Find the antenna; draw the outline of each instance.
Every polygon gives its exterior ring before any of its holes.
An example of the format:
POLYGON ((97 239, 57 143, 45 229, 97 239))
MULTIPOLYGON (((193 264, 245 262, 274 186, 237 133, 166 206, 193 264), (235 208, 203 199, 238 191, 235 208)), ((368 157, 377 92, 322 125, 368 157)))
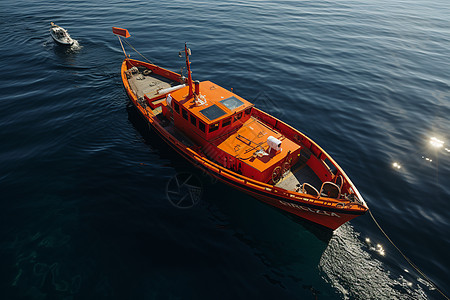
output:
POLYGON ((189 98, 193 96, 193 88, 192 77, 191 73, 189 57, 191 55, 191 51, 188 47, 187 49, 187 43, 185 43, 185 51, 186 63, 188 75, 188 81, 189 89, 189 93, 187 98, 189 98))

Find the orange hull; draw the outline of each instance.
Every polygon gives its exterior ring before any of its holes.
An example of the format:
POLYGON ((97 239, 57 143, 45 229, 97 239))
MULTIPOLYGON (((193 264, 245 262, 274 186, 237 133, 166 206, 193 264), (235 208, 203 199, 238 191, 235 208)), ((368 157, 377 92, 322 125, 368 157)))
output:
MULTIPOLYGON (((280 195, 270 191, 258 189, 251 183, 243 184, 236 180, 230 180, 227 178, 218 174, 209 168, 202 170, 207 171, 213 176, 223 182, 259 200, 270 205, 319 225, 334 230, 343 224, 361 215, 365 214, 366 209, 362 208, 355 209, 351 211, 342 208, 331 207, 328 205, 311 204, 312 200, 313 199, 303 198, 305 200, 292 200, 291 194, 280 195)), ((195 166, 199 167, 199 165, 194 163, 195 166)))
MULTIPOLYGON (((272 127, 294 141, 298 141, 308 145, 314 155, 314 159, 320 162, 317 158, 326 157, 336 167, 337 171, 344 179, 344 187, 356 195, 359 201, 351 201, 344 199, 333 199, 322 196, 315 196, 282 188, 275 185, 253 179, 245 176, 212 160, 196 146, 189 146, 167 130, 163 122, 156 117, 153 102, 155 98, 164 99, 168 94, 159 95, 153 99, 148 99, 144 106, 128 82, 127 71, 133 66, 144 66, 156 74, 172 80, 182 82, 180 75, 154 65, 129 59, 125 59, 122 65, 121 72, 124 89, 135 106, 143 116, 162 138, 166 142, 181 155, 195 166, 207 172, 219 180, 268 204, 312 222, 334 230, 343 224, 358 216, 365 214, 368 208, 364 201, 345 173, 329 155, 314 142, 297 130, 277 119, 253 107, 252 116, 267 125, 272 127)), ((322 181, 327 180, 327 176, 333 176, 329 171, 325 170, 318 174, 322 181)), ((311 167, 317 168, 318 162, 311 161, 311 167)))

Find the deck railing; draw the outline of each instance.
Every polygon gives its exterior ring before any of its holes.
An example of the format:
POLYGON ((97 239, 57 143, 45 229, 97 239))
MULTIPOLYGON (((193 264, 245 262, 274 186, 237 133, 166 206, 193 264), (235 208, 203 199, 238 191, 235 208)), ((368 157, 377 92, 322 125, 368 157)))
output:
POLYGON ((234 181, 239 181, 244 184, 250 186, 255 189, 265 192, 269 192, 277 194, 284 197, 294 198, 294 199, 302 201, 306 201, 310 203, 331 207, 344 208, 351 208, 357 210, 366 210, 366 208, 356 203, 346 203, 342 206, 343 202, 334 201, 330 201, 319 198, 315 199, 306 197, 299 194, 293 191, 289 191, 282 188, 277 187, 254 180, 233 172, 199 155, 193 150, 187 147, 186 146, 186 151, 190 153, 190 154, 196 161, 207 169, 217 173, 225 177, 234 181))

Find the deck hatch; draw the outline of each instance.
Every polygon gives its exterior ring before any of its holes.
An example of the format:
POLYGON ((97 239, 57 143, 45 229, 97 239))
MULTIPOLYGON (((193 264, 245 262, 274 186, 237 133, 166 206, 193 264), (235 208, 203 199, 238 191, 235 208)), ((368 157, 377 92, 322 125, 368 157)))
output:
POLYGON ((224 111, 219 107, 215 104, 211 106, 200 111, 205 117, 212 121, 226 114, 226 112, 224 111))
POLYGON ((233 110, 239 107, 245 103, 233 96, 231 97, 230 97, 220 101, 222 104, 230 110, 233 110))

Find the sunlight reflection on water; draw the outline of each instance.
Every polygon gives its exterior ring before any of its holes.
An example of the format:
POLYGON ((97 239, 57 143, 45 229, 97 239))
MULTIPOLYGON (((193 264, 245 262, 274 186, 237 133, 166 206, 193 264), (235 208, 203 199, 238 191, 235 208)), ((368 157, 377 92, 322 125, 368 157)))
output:
POLYGON ((425 282, 411 282, 408 272, 396 276, 384 268, 383 263, 375 257, 378 255, 384 256, 385 252, 381 244, 372 244, 370 238, 365 239, 367 245, 360 241, 359 235, 350 224, 346 224, 335 231, 333 236, 328 246, 320 259, 319 268, 323 274, 324 279, 337 289, 342 295, 344 299, 391 299, 395 298, 400 299, 427 299, 423 286, 428 284, 425 282))

